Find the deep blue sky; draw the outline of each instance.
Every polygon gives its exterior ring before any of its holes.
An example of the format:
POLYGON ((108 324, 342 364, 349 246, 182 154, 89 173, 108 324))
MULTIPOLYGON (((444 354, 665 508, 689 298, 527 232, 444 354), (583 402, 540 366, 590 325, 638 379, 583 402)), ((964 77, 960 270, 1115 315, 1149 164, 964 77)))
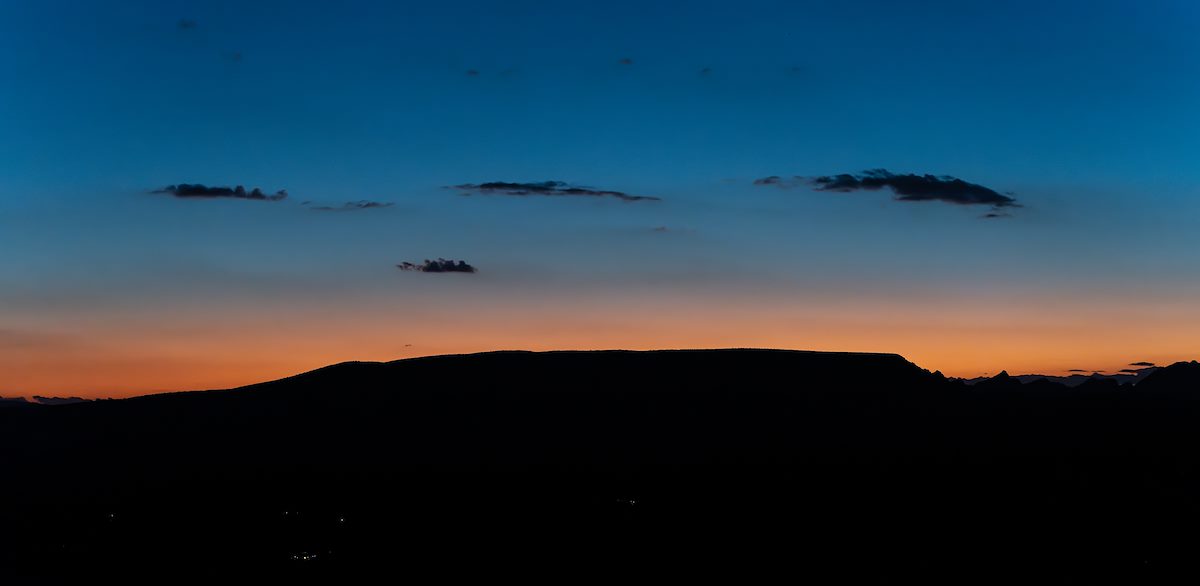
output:
POLYGON ((759 345, 901 352, 923 365, 966 375, 997 369, 1119 368, 1127 360, 1191 358, 1199 352, 1200 222, 1200 5, 1188 1, 837 2, 80 2, 9 0, 0 4, 0 357, 0 392, 89 387, 152 389, 235 382, 340 360, 507 347, 759 345), (959 177, 1018 199, 1010 217, 984 220, 982 207, 893 200, 891 191, 835 193, 752 185, 754 178, 854 173, 873 168, 959 177), (532 182, 546 179, 663 199, 625 203, 611 198, 464 196, 446 186, 494 181, 532 182), (289 190, 283 202, 177 198, 148 192, 178 182, 289 190), (392 265, 441 256, 466 260, 481 270, 475 275, 405 274, 392 265), (228 376, 163 376, 123 387, 107 377, 150 361, 184 372, 231 372, 228 376), (360 200, 393 203, 385 208, 329 213, 307 208, 360 200), (83 375, 68 380, 53 374, 63 356, 83 375))

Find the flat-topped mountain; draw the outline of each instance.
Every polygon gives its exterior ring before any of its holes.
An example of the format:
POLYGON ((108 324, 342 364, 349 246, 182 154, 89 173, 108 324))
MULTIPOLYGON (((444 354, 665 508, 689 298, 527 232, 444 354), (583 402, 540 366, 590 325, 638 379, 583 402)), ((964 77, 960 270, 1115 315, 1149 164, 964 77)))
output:
POLYGON ((1156 565, 1182 561, 1169 553, 1192 542, 1167 542, 1163 527, 1200 523, 1194 496, 1200 483, 1200 365, 1185 362, 1158 370, 1134 386, 1067 386, 999 377, 970 386, 921 369, 897 355, 756 350, 506 352, 339 364, 281 380, 230 390, 177 393, 59 405, 15 404, 0 411, 0 444, 6 448, 0 513, 7 567, 55 567, 68 574, 153 560, 157 567, 186 567, 203 554, 207 568, 253 567, 263 571, 332 572, 381 563, 418 567, 478 560, 522 566, 556 555, 578 560, 649 559, 784 550, 795 563, 852 563, 871 576, 882 567, 916 569, 932 550, 944 566, 964 571, 1004 559, 1007 567, 1067 571, 1084 563, 1107 574, 1141 578, 1156 565))

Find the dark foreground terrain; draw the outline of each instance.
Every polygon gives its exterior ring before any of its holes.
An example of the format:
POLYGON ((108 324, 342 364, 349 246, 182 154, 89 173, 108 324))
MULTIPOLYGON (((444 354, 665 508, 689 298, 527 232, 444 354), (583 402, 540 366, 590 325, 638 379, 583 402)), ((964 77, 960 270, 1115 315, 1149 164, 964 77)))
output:
POLYGON ((60 405, 0 406, 0 572, 3 583, 86 583, 103 577, 173 583, 216 576, 231 582, 296 578, 338 583, 381 573, 391 582, 432 574, 443 581, 480 575, 494 580, 669 579, 755 574, 859 583, 980 582, 1128 583, 1173 582, 1200 575, 1200 363, 1180 363, 1154 372, 1134 386, 1095 381, 1072 388, 1045 382, 1021 383, 1003 376, 969 386, 929 373, 894 355, 725 350, 719 351, 501 353, 338 365, 283 380, 239 389, 60 405))

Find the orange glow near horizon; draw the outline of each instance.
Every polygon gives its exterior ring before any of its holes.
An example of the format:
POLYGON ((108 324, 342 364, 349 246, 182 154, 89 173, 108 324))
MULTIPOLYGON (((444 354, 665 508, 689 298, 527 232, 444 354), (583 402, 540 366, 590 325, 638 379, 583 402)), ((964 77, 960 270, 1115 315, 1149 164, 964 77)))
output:
POLYGON ((122 397, 169 391, 227 388, 280 378, 346 360, 383 361, 430 355, 468 353, 503 349, 552 350, 711 348, 744 347, 898 353, 921 367, 951 376, 972 377, 1006 370, 1011 373, 1066 374, 1070 368, 1113 372, 1141 359, 1163 364, 1200 356, 1200 342, 1188 334, 1200 328, 1200 314, 1164 307, 1124 319, 1099 320, 1078 308, 1069 318, 1035 305, 1019 304, 1008 310, 957 305, 893 307, 878 305, 867 311, 853 303, 784 311, 764 305, 736 304, 717 310, 685 301, 673 303, 631 303, 581 314, 569 308, 519 308, 484 319, 450 312, 431 312, 388 319, 371 310, 350 314, 332 314, 298 322, 285 315, 246 315, 226 321, 197 319, 174 327, 97 324, 78 338, 53 339, 0 354, 0 396, 53 396, 122 397))

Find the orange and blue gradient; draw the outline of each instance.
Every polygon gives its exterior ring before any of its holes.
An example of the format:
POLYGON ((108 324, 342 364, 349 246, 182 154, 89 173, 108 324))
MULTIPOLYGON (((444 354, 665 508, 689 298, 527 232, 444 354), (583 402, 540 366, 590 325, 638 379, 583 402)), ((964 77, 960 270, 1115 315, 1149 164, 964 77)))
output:
POLYGON ((1134 362, 1200 358, 1200 165, 1200 36, 1200 7, 1191 2, 1016 2, 971 6, 958 2, 447 2, 41 2, 18 0, 0 4, 0 395, 123 396, 169 390, 227 387, 275 378, 336 362, 503 349, 766 347, 896 353, 948 375, 1118 369, 1134 362), (988 209, 945 201, 898 201, 891 191, 821 192, 802 180, 787 188, 753 184, 762 177, 811 177, 876 169, 957 177, 1017 199, 999 218, 981 218, 988 209), (657 199, 463 193, 456 185, 549 180, 657 199), (184 183, 288 191, 284 200, 182 197, 152 191, 184 183), (401 272, 395 265, 440 257, 467 261, 477 273, 401 272))

